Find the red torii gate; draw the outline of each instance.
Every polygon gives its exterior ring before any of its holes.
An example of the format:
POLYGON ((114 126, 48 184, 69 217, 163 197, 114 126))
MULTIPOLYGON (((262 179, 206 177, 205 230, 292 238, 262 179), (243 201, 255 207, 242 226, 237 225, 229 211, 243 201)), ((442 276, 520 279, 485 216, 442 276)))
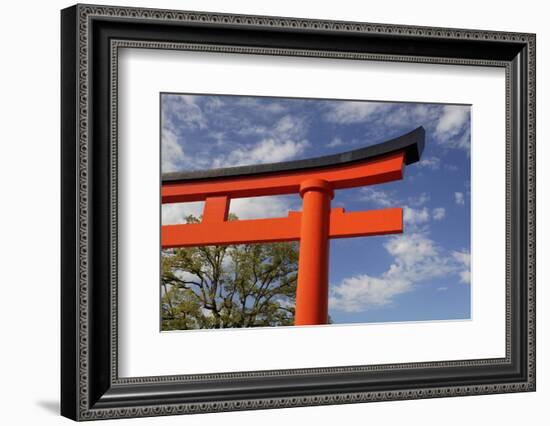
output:
POLYGON ((425 130, 421 127, 387 142, 348 152, 305 160, 181 173, 169 173, 162 176, 162 204, 198 201, 205 201, 202 222, 193 224, 163 225, 161 233, 162 248, 213 245, 222 245, 290 241, 300 241, 295 318, 295 325, 307 325, 326 324, 328 320, 328 286, 329 238, 338 238, 392 234, 403 232, 402 209, 396 208, 358 212, 345 212, 343 208, 331 209, 330 205, 334 190, 364 186, 402 179, 405 165, 419 161, 424 146, 425 130), (287 217, 281 218, 227 221, 230 201, 235 198, 299 193, 303 200, 302 212, 289 212, 287 217))

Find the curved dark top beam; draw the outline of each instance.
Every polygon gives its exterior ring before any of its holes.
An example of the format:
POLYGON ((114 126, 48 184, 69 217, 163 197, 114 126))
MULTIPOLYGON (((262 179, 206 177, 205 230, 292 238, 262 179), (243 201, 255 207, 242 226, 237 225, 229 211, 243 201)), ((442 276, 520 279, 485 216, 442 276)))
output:
POLYGON ((174 183, 178 182, 241 176, 293 171, 324 167, 345 165, 356 162, 372 159, 390 154, 405 151, 405 164, 411 164, 419 161, 423 151, 425 142, 425 129, 421 126, 410 132, 385 142, 341 153, 307 159, 284 162, 253 165, 183 172, 176 172, 163 174, 162 183, 174 183))

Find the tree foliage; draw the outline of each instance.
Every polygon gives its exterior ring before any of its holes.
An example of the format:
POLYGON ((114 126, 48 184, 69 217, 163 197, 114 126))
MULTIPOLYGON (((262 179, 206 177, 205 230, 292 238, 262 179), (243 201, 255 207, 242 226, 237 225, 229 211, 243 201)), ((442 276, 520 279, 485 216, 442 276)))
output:
MULTIPOLYGON (((292 325, 294 321, 294 311, 298 261, 298 243, 272 243, 268 244, 249 244, 226 246, 216 246, 194 247, 162 250, 162 277, 161 284, 162 306, 162 330, 171 330, 292 325)), ((196 223, 200 220, 189 215, 187 223, 196 223)), ((230 220, 237 219, 233 215, 230 220)))

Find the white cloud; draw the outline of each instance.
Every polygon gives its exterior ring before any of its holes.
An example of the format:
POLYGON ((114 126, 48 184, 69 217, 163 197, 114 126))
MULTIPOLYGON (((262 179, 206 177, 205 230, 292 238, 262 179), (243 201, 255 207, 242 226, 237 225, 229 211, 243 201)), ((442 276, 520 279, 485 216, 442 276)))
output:
POLYGON ((446 212, 445 208, 441 207, 437 207, 439 208, 434 208, 432 211, 432 216, 434 220, 438 221, 443 220, 446 214, 446 212))
POLYGON ((330 309, 346 312, 360 312, 365 311, 367 307, 380 306, 389 304, 394 296, 411 290, 411 282, 404 280, 395 280, 384 277, 378 278, 367 275, 360 275, 344 279, 339 285, 333 288, 329 300, 330 309))
MULTIPOLYGON (((399 104, 393 103, 349 101, 330 104, 323 118, 329 123, 348 124, 367 123, 367 136, 371 139, 377 139, 388 136, 387 132, 381 132, 372 129, 383 128, 390 129, 391 135, 396 136, 407 130, 420 126, 424 126, 430 135, 439 144, 449 148, 459 148, 469 151, 470 141, 470 106, 460 105, 399 104)), ((419 166, 437 170, 442 162, 437 158, 432 156, 419 161, 419 166)))
POLYGON ((454 199, 456 204, 460 205, 464 205, 465 203, 464 194, 461 192, 455 192, 454 195, 454 199))
POLYGON ((231 200, 230 209, 230 213, 234 214, 240 219, 253 219, 262 218, 285 217, 289 214, 287 213, 294 208, 298 208, 299 197, 279 196, 264 196, 266 197, 240 198, 231 200), (296 203, 293 202, 293 198, 296 198, 296 203))
POLYGON ((416 233, 406 235, 402 235, 389 239, 384 246, 390 255, 394 256, 396 264, 403 265, 409 268, 419 263, 425 259, 432 258, 438 254, 438 251, 433 240, 427 238, 424 234, 416 233))
POLYGON ((422 193, 417 196, 413 196, 408 198, 409 203, 413 206, 417 207, 421 206, 425 204, 430 200, 430 196, 426 193, 422 193))
POLYGON ((218 145, 220 145, 226 141, 227 137, 226 133, 222 131, 212 131, 208 133, 208 136, 216 141, 218 145))
POLYGON ((212 167, 225 167, 265 163, 279 162, 292 159, 303 153, 310 143, 304 138, 307 133, 307 121, 302 117, 286 115, 277 120, 271 128, 261 127, 247 129, 254 134, 262 135, 264 138, 255 144, 237 146, 229 154, 216 158, 212 160, 212 167))
POLYGON ((218 158, 214 160, 213 167, 224 167, 255 164, 266 163, 279 162, 291 159, 302 153, 309 144, 307 140, 295 141, 290 140, 282 141, 274 139, 265 139, 255 145, 250 147, 245 147, 239 148, 233 151, 227 156, 223 158, 218 158))
POLYGON ((428 168, 433 170, 437 170, 440 168, 441 160, 437 157, 431 156, 433 157, 426 157, 422 159, 421 160, 421 161, 417 163, 418 166, 424 168, 428 168))
POLYGON ((162 121, 161 144, 161 168, 163 173, 177 171, 189 166, 184 151, 184 146, 180 136, 178 136, 180 127, 207 129, 207 120, 201 109, 196 103, 197 97, 189 95, 163 95, 162 100, 162 121))
POLYGON ((436 126, 436 132, 440 135, 444 135, 453 136, 459 133, 468 121, 470 109, 468 106, 447 105, 443 107, 443 112, 436 126))
POLYGON ((428 209, 425 207, 421 209, 416 209, 406 206, 405 205, 403 213, 403 220, 405 224, 413 225, 417 225, 425 223, 430 220, 430 215, 428 209))
POLYGON ((343 141, 341 138, 337 137, 335 137, 329 143, 328 142, 326 146, 330 148, 341 146, 345 143, 343 141))
POLYGON ((168 128, 174 130, 183 125, 188 128, 198 128, 202 129, 207 128, 207 120, 202 110, 196 103, 197 97, 190 95, 163 95, 163 126, 168 128))
POLYGON ((458 148, 466 149, 469 156, 470 152, 469 149, 470 147, 471 131, 468 127, 459 138, 455 140, 452 146, 458 148))
POLYGON ((265 117, 267 113, 270 120, 267 121, 272 125, 258 124, 251 124, 248 120, 240 121, 236 133, 242 136, 257 136, 265 138, 284 139, 300 139, 306 136, 308 128, 308 124, 304 116, 286 114, 280 118, 280 114, 285 112, 286 108, 282 105, 278 104, 264 104, 252 99, 250 102, 243 100, 240 103, 253 110, 249 114, 258 114, 265 117))
POLYGON ((272 137, 278 139, 296 139, 303 138, 307 134, 308 126, 305 118, 303 117, 292 115, 285 115, 277 121, 275 125, 270 132, 272 137))
POLYGON ((386 207, 397 204, 397 200, 395 200, 390 192, 382 190, 378 190, 371 187, 363 187, 360 191, 360 200, 370 202, 377 206, 386 207))
POLYGON ((259 136, 264 136, 268 133, 269 129, 267 127, 260 125, 245 125, 235 132, 239 135, 244 136, 256 135, 259 136))
POLYGON ((262 98, 254 97, 240 97, 237 103, 239 106, 252 109, 256 112, 261 115, 265 115, 267 113, 276 115, 281 114, 287 112, 288 108, 283 104, 279 102, 262 102, 262 98))
POLYGON ((469 128, 470 106, 447 105, 443 107, 443 111, 437 123, 435 130, 435 134, 439 143, 449 147, 469 149, 470 143, 470 130, 469 128))
POLYGON ((471 274, 470 270, 471 262, 471 256, 469 251, 464 250, 462 251, 454 251, 452 254, 454 258, 459 264, 461 267, 459 274, 462 282, 466 283, 470 283, 471 279, 471 274))
POLYGON ((267 113, 279 114, 284 113, 288 110, 285 106, 280 103, 268 103, 266 104, 265 104, 261 107, 262 111, 269 112, 267 113))
MULTIPOLYGON (((300 201, 299 196, 269 196, 249 198, 239 198, 230 200, 230 213, 234 214, 240 219, 251 219, 281 217, 286 217, 290 210, 300 210, 300 201)), ((199 202, 178 203, 162 204, 162 225, 175 224, 181 224, 186 223, 186 217, 191 215, 197 218, 203 215, 204 206, 204 202, 199 202)))
POLYGON ((440 108, 434 105, 420 104, 415 105, 402 103, 402 104, 378 102, 348 101, 335 103, 330 105, 325 116, 326 121, 342 124, 349 124, 370 121, 374 121, 378 124, 401 130, 408 127, 413 128, 420 125, 425 125, 438 119, 440 114, 440 108))
POLYGON ((384 111, 390 108, 391 104, 369 102, 349 101, 344 102, 338 102, 330 103, 328 112, 325 115, 325 119, 329 122, 341 124, 351 124, 365 121, 373 115, 384 111))
POLYGON ((206 111, 213 111, 221 109, 225 104, 220 97, 216 96, 210 96, 206 98, 205 107, 206 111))
POLYGON ((182 147, 178 142, 176 134, 172 131, 163 127, 161 145, 161 166, 163 173, 168 172, 176 171, 179 169, 179 165, 184 161, 185 157, 182 147))
POLYGON ((256 124, 252 125, 246 121, 242 122, 236 133, 240 135, 248 136, 255 135, 266 138, 283 139, 301 139, 307 135, 308 125, 306 118, 298 115, 284 115, 277 120, 272 122, 272 126, 268 126, 261 124, 256 124))
POLYGON ((452 273, 457 270, 457 263, 453 257, 445 256, 433 240, 420 233, 412 233, 391 238, 384 247, 394 259, 388 270, 377 277, 363 274, 343 279, 339 284, 332 286, 329 301, 331 309, 347 312, 358 312, 365 311, 371 308, 390 304, 396 296, 414 290, 416 284, 452 273))
MULTIPOLYGON (((403 220, 405 224, 409 225, 410 229, 417 231, 419 225, 425 224, 430 221, 433 215, 434 220, 440 220, 445 214, 445 209, 441 208, 434 209, 431 214, 429 209, 424 205, 430 200, 430 196, 426 193, 422 193, 416 196, 412 196, 408 198, 409 205, 403 206, 403 220), (421 208, 414 207, 424 206, 421 208)), ((397 207, 404 202, 394 197, 393 193, 387 191, 375 189, 371 187, 363 187, 360 192, 360 200, 369 202, 378 207, 397 207)))
POLYGON ((390 127, 402 129, 406 127, 413 128, 423 124, 425 126, 429 123, 437 119, 438 115, 438 108, 432 105, 420 104, 413 105, 409 104, 397 104, 400 106, 391 108, 389 113, 384 114, 379 117, 383 124, 390 127))
POLYGON ((243 100, 247 107, 253 108, 255 113, 263 115, 267 113, 272 114, 268 125, 250 124, 245 120, 236 120, 225 112, 227 101, 221 97, 201 97, 189 95, 163 95, 162 136, 163 140, 162 149, 162 172, 176 171, 184 169, 211 168, 284 161, 300 155, 309 144, 306 139, 308 127, 308 123, 305 116, 284 114, 288 109, 281 103, 263 103, 253 98, 243 100), (217 155, 212 155, 212 150, 201 152, 193 152, 193 156, 184 157, 185 146, 180 137, 181 129, 200 129, 219 144, 227 147, 217 155), (247 144, 237 143, 231 140, 231 129, 238 134, 258 137, 255 143, 247 144), (224 126, 224 131, 209 125, 208 119, 213 121, 212 117, 216 117, 217 127, 224 126))
POLYGON ((186 223, 186 217, 191 215, 197 218, 203 214, 204 202, 191 202, 187 203, 178 203, 162 204, 162 225, 186 223))

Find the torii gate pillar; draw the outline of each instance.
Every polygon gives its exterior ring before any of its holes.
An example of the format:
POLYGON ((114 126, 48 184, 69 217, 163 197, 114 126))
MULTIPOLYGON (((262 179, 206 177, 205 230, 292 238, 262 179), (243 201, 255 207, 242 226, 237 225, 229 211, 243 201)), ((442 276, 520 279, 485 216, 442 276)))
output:
POLYGON ((319 179, 312 179, 303 182, 300 187, 300 194, 303 199, 302 216, 300 234, 299 271, 297 286, 295 313, 295 325, 305 325, 326 324, 328 320, 328 291, 330 204, 334 194, 327 181, 319 179))

